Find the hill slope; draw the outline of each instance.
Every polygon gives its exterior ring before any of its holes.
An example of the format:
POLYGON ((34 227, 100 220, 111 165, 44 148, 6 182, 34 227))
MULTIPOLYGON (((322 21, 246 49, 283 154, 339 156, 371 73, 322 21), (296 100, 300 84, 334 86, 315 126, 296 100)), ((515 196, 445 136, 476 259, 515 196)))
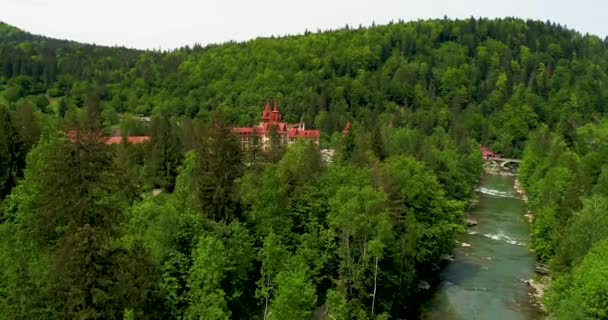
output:
POLYGON ((606 87, 607 44, 594 36, 585 36, 557 25, 514 19, 471 19, 458 21, 440 20, 400 23, 366 29, 341 30, 281 38, 182 49, 163 53, 93 46, 29 35, 4 25, 0 38, 0 72, 5 88, 5 97, 11 104, 26 96, 46 94, 52 97, 66 96, 69 105, 81 106, 85 95, 95 91, 109 114, 127 112, 147 114, 156 113, 204 117, 212 109, 223 107, 231 116, 231 121, 246 125, 257 120, 259 109, 264 102, 277 97, 288 121, 302 120, 328 133, 339 131, 346 119, 368 119, 372 110, 398 123, 413 119, 431 128, 439 122, 448 129, 463 130, 500 152, 519 154, 528 131, 543 122, 566 131, 606 110, 608 91, 606 87), (577 106, 576 117, 566 120, 560 113, 571 110, 574 102, 577 106))
POLYGON ((32 35, 0 23, 0 199, 8 196, 0 206, 0 260, 5 266, 0 275, 7 288, 0 295, 0 314, 26 318, 50 313, 56 317, 137 317, 149 314, 163 318, 201 317, 248 318, 274 312, 277 318, 309 319, 313 309, 324 304, 336 319, 415 315, 421 282, 433 279, 440 256, 450 251, 464 220, 464 210, 481 172, 480 142, 500 153, 523 157, 520 179, 529 193, 535 254, 554 269, 556 284, 550 289, 547 306, 559 319, 605 318, 608 282, 605 270, 608 200, 608 122, 604 120, 608 105, 608 42, 548 23, 511 19, 425 20, 421 21, 317 33, 158 52, 96 46, 32 35), (287 122, 303 121, 322 130, 322 145, 338 149, 335 163, 323 166, 317 147, 299 144, 286 150, 276 144, 260 157, 256 148, 245 156, 250 166, 242 169, 238 143, 230 133, 230 125, 256 123, 263 102, 276 98, 287 122), (144 147, 122 145, 112 153, 98 138, 70 143, 56 134, 56 119, 98 130, 98 110, 106 127, 129 124, 120 114, 154 114, 149 128, 136 128, 153 137, 144 147), (153 187, 163 187, 167 194, 141 199, 153 187), (226 126, 212 111, 219 109, 230 123, 226 126), (340 134, 347 119, 354 124, 348 134, 340 134), (52 127, 51 134, 40 137, 41 125, 52 127), (210 119, 196 123, 185 118, 210 119), (378 296, 369 292, 379 284, 378 296))

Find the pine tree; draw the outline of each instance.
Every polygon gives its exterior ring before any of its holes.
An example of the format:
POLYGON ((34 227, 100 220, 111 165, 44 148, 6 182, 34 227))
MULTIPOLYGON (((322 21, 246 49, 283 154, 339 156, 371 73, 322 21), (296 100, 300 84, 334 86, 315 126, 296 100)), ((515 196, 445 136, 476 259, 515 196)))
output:
POLYGON ((154 117, 151 123, 151 140, 148 149, 148 154, 145 169, 147 180, 155 186, 163 188, 170 192, 172 191, 175 185, 175 181, 183 156, 181 152, 180 143, 175 127, 171 120, 164 117, 154 117))
POLYGON ((382 161, 387 157, 384 141, 379 125, 377 121, 376 120, 373 124, 371 136, 371 147, 373 151, 375 156, 381 161, 382 161))
POLYGON ((0 200, 4 199, 9 194, 11 190, 16 184, 16 178, 18 169, 17 152, 17 135, 13 127, 8 110, 4 107, 0 105, 0 200))
POLYGON ((242 175, 242 167, 239 143, 229 127, 223 121, 221 117, 215 116, 211 124, 203 129, 198 139, 198 145, 195 150, 197 155, 197 164, 194 169, 194 191, 197 195, 200 208, 203 214, 217 221, 221 220, 226 221, 231 220, 237 212, 238 199, 237 186, 234 181, 242 175))

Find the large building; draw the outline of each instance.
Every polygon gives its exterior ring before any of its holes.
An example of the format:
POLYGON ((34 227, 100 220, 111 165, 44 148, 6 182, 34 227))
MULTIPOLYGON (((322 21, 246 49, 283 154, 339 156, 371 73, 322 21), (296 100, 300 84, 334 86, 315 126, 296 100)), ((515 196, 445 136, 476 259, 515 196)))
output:
MULTIPOLYGON (((99 141, 104 143, 107 145, 114 145, 122 143, 123 137, 121 136, 104 136, 102 133, 98 134, 99 141)), ((129 136, 125 138, 128 144, 139 144, 146 143, 150 141, 150 136, 129 136)), ((73 143, 78 140, 78 131, 74 130, 69 130, 71 131, 67 131, 66 135, 69 141, 73 143)))
POLYGON ((312 142, 319 145, 320 130, 306 130, 304 123, 289 124, 281 121, 282 118, 275 101, 273 110, 271 111, 269 103, 266 104, 261 117, 261 121, 258 126, 233 128, 233 132, 239 137, 243 150, 249 148, 254 142, 257 137, 259 143, 263 150, 270 146, 273 132, 275 133, 279 143, 286 145, 291 144, 298 140, 303 140, 312 142))

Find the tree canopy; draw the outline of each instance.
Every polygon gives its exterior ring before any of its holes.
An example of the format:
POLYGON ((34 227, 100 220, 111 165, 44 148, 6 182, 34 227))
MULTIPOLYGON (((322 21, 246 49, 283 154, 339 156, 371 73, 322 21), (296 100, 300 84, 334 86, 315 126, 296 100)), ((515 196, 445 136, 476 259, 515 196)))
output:
POLYGON ((603 119, 608 103, 608 41, 574 31, 554 23, 530 20, 472 18, 461 20, 430 20, 325 31, 163 51, 147 51, 91 45, 33 35, 0 22, 0 263, 0 316, 12 319, 52 318, 163 319, 306 319, 323 314, 338 319, 415 318, 425 289, 417 284, 434 278, 441 255, 451 252, 456 235, 464 230, 465 213, 482 170, 480 143, 501 154, 523 158, 520 174, 534 212, 533 247, 539 259, 550 263, 557 274, 546 304, 562 319, 606 318, 605 281, 608 191, 608 122, 603 119), (299 141, 286 146, 271 135, 271 148, 242 149, 230 127, 256 124, 263 104, 275 98, 286 123, 302 122, 321 131, 320 145, 299 141), (107 136, 149 135, 147 143, 107 145, 107 136))

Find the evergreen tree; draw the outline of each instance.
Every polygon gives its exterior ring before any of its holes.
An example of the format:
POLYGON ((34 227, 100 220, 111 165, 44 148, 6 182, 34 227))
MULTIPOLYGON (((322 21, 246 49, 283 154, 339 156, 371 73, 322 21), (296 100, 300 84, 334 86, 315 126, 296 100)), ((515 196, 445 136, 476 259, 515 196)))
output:
POLYGON ((238 195, 235 180, 242 175, 242 162, 239 143, 229 127, 219 116, 214 119, 210 126, 206 127, 198 139, 198 143, 195 150, 197 155, 197 162, 193 172, 195 190, 198 200, 198 204, 203 214, 215 220, 229 221, 237 215, 238 195))
POLYGON ((13 127, 8 110, 4 107, 0 105, 0 200, 4 199, 9 194, 11 190, 16 184, 18 169, 17 141, 18 137, 13 127))
POLYGON ((145 166, 146 175, 149 182, 154 186, 163 188, 170 192, 174 187, 179 165, 181 164, 182 156, 179 139, 177 137, 174 123, 170 119, 163 117, 154 117, 150 125, 151 136, 151 140, 148 146, 148 154, 145 166))

